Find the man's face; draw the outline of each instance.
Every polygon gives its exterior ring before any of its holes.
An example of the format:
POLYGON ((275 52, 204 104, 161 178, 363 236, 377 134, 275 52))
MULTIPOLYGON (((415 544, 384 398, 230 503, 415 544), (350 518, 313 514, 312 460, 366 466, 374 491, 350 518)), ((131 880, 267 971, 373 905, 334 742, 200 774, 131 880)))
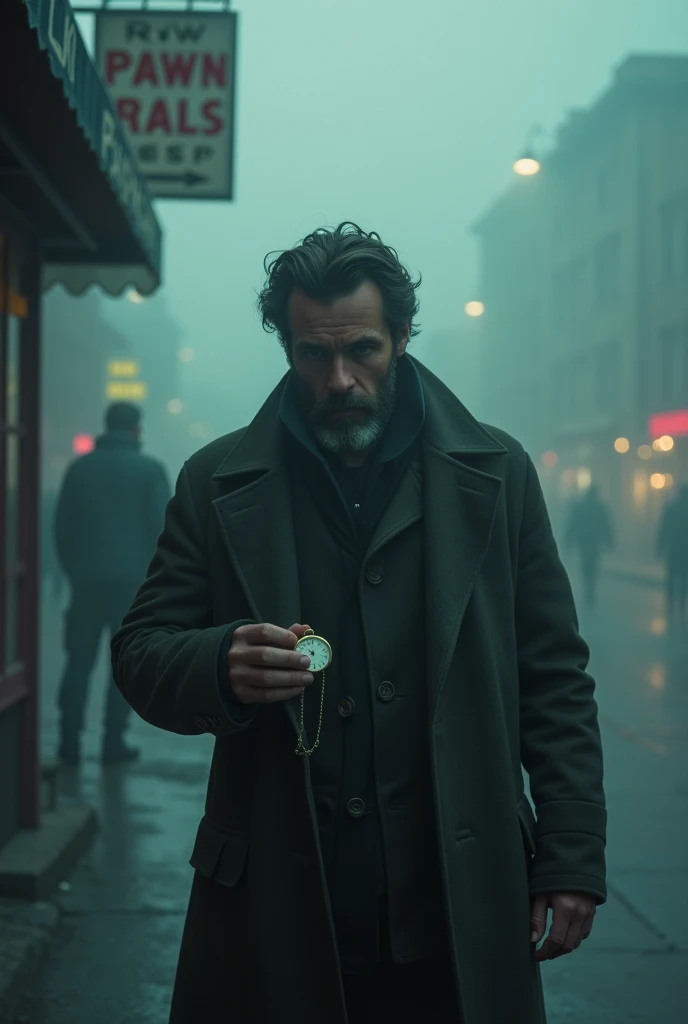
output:
POLYGON ((408 327, 394 352, 391 335, 384 319, 381 293, 373 282, 365 281, 352 294, 325 305, 299 291, 293 293, 290 300, 289 317, 292 342, 291 363, 297 379, 303 407, 318 442, 323 449, 333 454, 362 453, 379 440, 390 418, 394 405, 397 358, 403 354, 408 342, 408 327))

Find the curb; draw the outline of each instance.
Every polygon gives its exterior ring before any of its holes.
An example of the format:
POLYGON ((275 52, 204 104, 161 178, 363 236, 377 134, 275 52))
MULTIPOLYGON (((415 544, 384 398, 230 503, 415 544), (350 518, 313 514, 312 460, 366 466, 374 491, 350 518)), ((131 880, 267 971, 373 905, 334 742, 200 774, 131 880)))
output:
POLYGON ((0 1024, 12 1024, 19 997, 42 967, 63 916, 57 905, 42 901, 31 903, 0 898, 0 1024))

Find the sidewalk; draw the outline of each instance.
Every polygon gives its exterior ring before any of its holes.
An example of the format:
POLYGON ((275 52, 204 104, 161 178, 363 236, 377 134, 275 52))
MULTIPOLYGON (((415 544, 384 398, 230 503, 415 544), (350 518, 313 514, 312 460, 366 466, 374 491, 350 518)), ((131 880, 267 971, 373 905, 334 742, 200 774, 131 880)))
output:
MULTIPOLYGON (((599 609, 582 613, 582 629, 592 648, 606 759, 606 784, 609 807, 609 901, 598 912, 591 938, 575 953, 546 964, 543 971, 549 1024, 684 1024, 688 999, 688 922, 684 910, 688 888, 688 790, 688 634, 656 636, 650 626, 662 608, 662 595, 655 587, 630 587, 610 577, 602 581, 599 609)), ((145 749, 140 764, 103 770, 96 760, 105 665, 104 655, 96 677, 85 763, 73 791, 96 807, 103 826, 94 843, 53 903, 60 909, 60 928, 44 972, 26 987, 13 1024, 160 1024, 167 1016, 192 873, 188 863, 197 824, 202 814, 213 737, 185 737, 157 731, 135 718, 130 738, 145 749)), ((48 754, 55 738, 47 695, 44 737, 48 754)), ((45 656, 54 659, 53 676, 60 671, 53 638, 45 656)))
POLYGON ((610 556, 605 558, 603 565, 603 572, 610 577, 655 587, 664 587, 665 574, 663 566, 657 562, 644 563, 621 559, 610 556))

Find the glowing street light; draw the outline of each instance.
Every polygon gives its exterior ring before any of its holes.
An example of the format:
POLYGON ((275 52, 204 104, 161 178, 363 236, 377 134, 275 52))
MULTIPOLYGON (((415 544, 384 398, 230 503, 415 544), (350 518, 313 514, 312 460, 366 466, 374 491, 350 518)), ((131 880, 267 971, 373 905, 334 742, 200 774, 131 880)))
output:
POLYGON ((614 442, 614 447, 617 453, 624 454, 628 452, 630 448, 630 441, 624 437, 620 437, 614 442))
POLYGON ((650 459, 652 456, 652 448, 646 444, 639 447, 638 451, 638 455, 641 459, 646 460, 650 459))
POLYGON ((465 313, 470 317, 479 317, 483 315, 485 311, 485 305, 480 301, 469 301, 465 307, 465 313))
POLYGON ((140 293, 135 290, 131 290, 127 292, 127 297, 129 301, 135 304, 141 304, 145 301, 144 297, 140 293))
POLYGON ((178 351, 178 358, 183 362, 189 362, 194 360, 195 354, 194 350, 190 347, 184 347, 178 351))
POLYGON ((513 165, 513 171, 520 176, 528 177, 536 175, 541 169, 541 164, 533 155, 524 155, 516 160, 513 165))
POLYGON ((544 466, 548 468, 553 468, 557 465, 558 461, 558 455, 553 451, 547 451, 542 454, 541 459, 544 466))
POLYGON ((665 452, 665 453, 671 451, 674 447, 674 440, 670 435, 664 435, 659 438, 657 443, 660 451, 665 452))
POLYGON ((183 404, 181 400, 177 399, 171 399, 167 404, 167 408, 170 413, 175 415, 181 413, 183 408, 183 404))
POLYGON ((656 473, 651 475, 650 480, 650 484, 653 489, 659 490, 663 489, 666 485, 666 476, 660 473, 656 473))

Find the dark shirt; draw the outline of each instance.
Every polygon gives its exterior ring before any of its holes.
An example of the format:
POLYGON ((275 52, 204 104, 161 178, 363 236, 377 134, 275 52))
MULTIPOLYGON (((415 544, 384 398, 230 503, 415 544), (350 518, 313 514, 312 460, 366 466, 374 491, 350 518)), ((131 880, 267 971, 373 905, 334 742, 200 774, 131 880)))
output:
MULTIPOLYGON (((362 467, 345 467, 337 457, 322 454, 299 406, 296 389, 291 379, 284 388, 279 415, 287 428, 291 485, 302 489, 314 503, 339 548, 342 579, 347 594, 336 638, 343 691, 356 697, 358 724, 356 748, 347 748, 341 768, 341 786, 362 796, 371 817, 363 832, 364 821, 351 822, 340 793, 336 833, 338 850, 332 862, 325 861, 341 966, 344 973, 360 973, 378 962, 381 948, 387 948, 385 905, 386 882, 380 825, 376 805, 373 753, 372 715, 368 664, 357 582, 375 530, 419 443, 425 415, 424 396, 418 372, 408 359, 399 360, 395 408, 381 440, 362 467), (355 864, 367 865, 349 878, 355 864)), ((316 801, 321 787, 319 762, 315 758, 311 766, 311 778, 316 801)))

